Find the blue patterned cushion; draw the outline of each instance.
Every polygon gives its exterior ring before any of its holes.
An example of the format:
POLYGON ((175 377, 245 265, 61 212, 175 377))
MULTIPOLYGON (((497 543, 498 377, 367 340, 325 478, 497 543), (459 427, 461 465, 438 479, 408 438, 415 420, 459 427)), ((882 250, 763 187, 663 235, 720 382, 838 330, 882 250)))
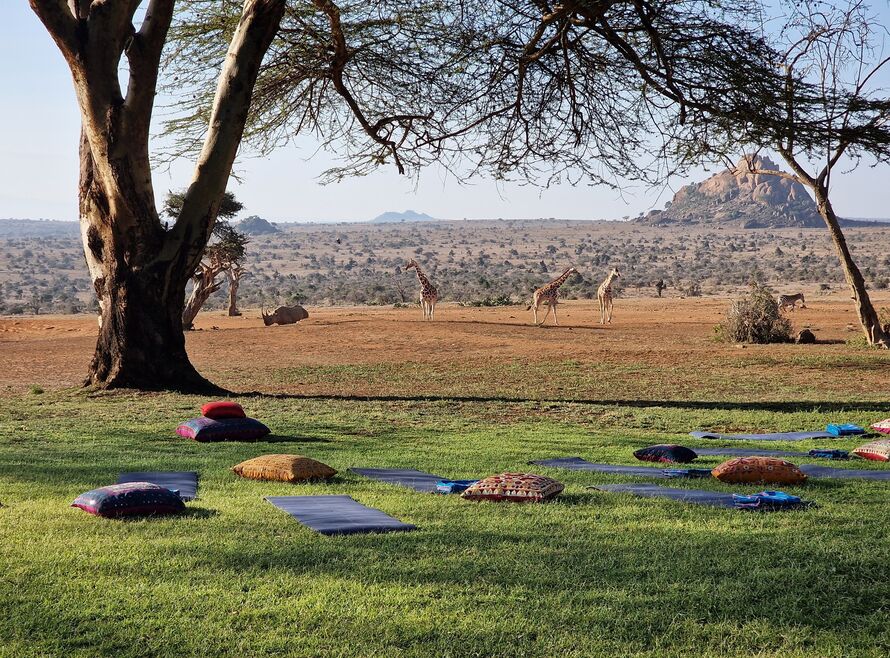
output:
POLYGON ((270 432, 269 428, 259 421, 251 418, 237 418, 215 419, 202 417, 183 422, 177 429, 178 435, 201 442, 232 441, 255 441, 267 436, 270 432))

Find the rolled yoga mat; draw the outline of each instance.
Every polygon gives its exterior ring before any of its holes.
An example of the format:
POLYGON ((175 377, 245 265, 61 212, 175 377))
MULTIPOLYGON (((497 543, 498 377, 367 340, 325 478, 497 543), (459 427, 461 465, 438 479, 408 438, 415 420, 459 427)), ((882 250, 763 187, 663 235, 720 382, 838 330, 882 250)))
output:
POLYGON ((395 485, 407 487, 423 493, 436 493, 436 483, 445 478, 439 476, 420 471, 414 470, 363 468, 348 468, 350 472, 383 482, 395 485))
POLYGON ((197 497, 198 473, 192 472, 160 471, 162 472, 129 472, 121 473, 118 479, 118 484, 137 482, 147 482, 173 490, 177 490, 182 501, 192 501, 197 497))
POLYGON ((825 431, 811 432, 794 432, 780 433, 758 434, 723 434, 711 432, 698 431, 694 431, 689 433, 692 437, 699 439, 745 440, 776 441, 795 441, 820 438, 839 438, 825 431))
POLYGON ((382 532, 413 531, 417 526, 404 523, 376 509, 365 506, 346 495, 312 495, 308 496, 272 496, 265 499, 294 518, 300 523, 324 535, 335 535, 382 532))

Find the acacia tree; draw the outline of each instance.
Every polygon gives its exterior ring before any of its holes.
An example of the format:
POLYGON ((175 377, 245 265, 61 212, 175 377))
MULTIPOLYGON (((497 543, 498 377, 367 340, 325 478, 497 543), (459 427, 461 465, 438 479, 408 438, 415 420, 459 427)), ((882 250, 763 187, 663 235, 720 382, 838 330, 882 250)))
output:
POLYGON ((840 166, 849 169, 849 163, 842 160, 845 156, 857 164, 868 154, 880 162, 890 162, 890 100, 875 81, 890 60, 877 54, 874 43, 876 20, 868 15, 866 3, 855 1, 842 6, 799 4, 785 31, 793 41, 782 56, 781 64, 786 73, 786 92, 780 104, 784 113, 784 123, 780 131, 763 130, 754 118, 743 124, 744 136, 756 146, 775 149, 790 167, 790 173, 763 167, 763 160, 753 155, 746 157, 748 169, 755 174, 780 176, 803 184, 813 193, 818 210, 826 225, 839 258, 867 343, 890 349, 890 334, 881 323, 869 296, 865 280, 852 255, 830 199, 832 174, 840 166), (822 91, 817 103, 801 103, 798 88, 802 80, 810 79, 822 91), (816 132, 816 138, 797 138, 801 131, 816 132))
POLYGON ((280 22, 286 0, 246 0, 230 37, 203 135, 203 143, 177 220, 168 232, 162 228, 154 198, 149 151, 149 131, 157 86, 161 55, 174 12, 174 0, 149 0, 138 30, 135 23, 141 0, 29 0, 30 5, 53 39, 70 68, 81 118, 79 212, 84 251, 100 310, 100 332, 86 383, 98 387, 134 387, 148 389, 208 390, 214 388, 194 369, 186 353, 181 317, 186 283, 194 272, 210 236, 243 132, 259 67, 280 22), (124 70, 126 74, 126 91, 119 83, 124 70))
MULTIPOLYGON (((247 236, 239 232, 227 223, 218 221, 214 227, 213 233, 215 240, 206 247, 204 255, 193 276, 193 288, 182 312, 182 325, 184 330, 191 330, 196 316, 211 295, 222 287, 223 280, 218 278, 220 274, 238 270, 238 280, 244 271, 241 265, 245 254, 245 249, 248 242, 247 236)), ((227 274, 230 284, 229 293, 231 310, 237 289, 237 282, 233 291, 231 284, 232 275, 227 274)))

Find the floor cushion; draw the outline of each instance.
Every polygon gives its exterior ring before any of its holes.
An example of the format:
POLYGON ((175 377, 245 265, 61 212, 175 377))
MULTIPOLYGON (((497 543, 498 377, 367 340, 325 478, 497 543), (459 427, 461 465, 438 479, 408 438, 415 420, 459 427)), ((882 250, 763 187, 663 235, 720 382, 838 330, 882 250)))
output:
POLYGON ((288 482, 295 482, 316 479, 326 479, 335 476, 337 471, 326 464, 304 456, 288 454, 269 454, 250 459, 236 465, 231 469, 239 476, 252 479, 288 482))
POLYGON ((556 496, 565 488, 563 484, 551 478, 528 473, 504 473, 485 478, 468 487, 461 495, 470 500, 510 501, 515 502, 540 502, 556 496))
POLYGON ((203 417, 187 421, 179 425, 177 429, 178 435, 201 442, 230 441, 255 441, 267 436, 270 432, 269 428, 259 421, 251 418, 238 418, 214 419, 203 417))
POLYGON ((443 480, 438 481, 436 484, 436 493, 445 494, 450 494, 461 493, 477 482, 479 480, 443 480))
POLYGON ((111 518, 141 515, 158 515, 179 513, 185 509, 184 503, 177 492, 162 486, 146 482, 132 482, 107 486, 86 492, 77 497, 71 506, 76 507, 94 515, 111 518))
POLYGON ((697 458, 697 454, 692 450, 683 446, 672 444, 659 444, 636 450, 633 454, 638 460, 652 462, 659 462, 668 463, 672 462, 681 463, 687 463, 691 462, 697 458))
POLYGON ((720 481, 728 483, 748 483, 757 482, 783 484, 800 484, 806 481, 807 477, 799 468, 790 462, 777 458, 753 456, 731 459, 721 464, 712 470, 712 475, 720 481))
POLYGON ((214 419, 235 418, 245 418, 246 415, 242 406, 238 403, 230 401, 218 401, 204 404, 201 409, 202 416, 214 419))
POLYGON ((872 428, 878 432, 885 434, 890 434, 890 418, 884 420, 877 423, 871 425, 872 428))
POLYGON ((853 450, 853 454, 865 459, 876 461, 890 461, 890 439, 882 439, 858 447, 853 450))

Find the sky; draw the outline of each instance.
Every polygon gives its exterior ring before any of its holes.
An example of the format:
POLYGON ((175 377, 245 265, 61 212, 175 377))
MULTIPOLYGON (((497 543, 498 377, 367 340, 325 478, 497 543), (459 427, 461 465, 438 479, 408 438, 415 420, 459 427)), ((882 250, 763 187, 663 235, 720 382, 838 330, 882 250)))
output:
MULTIPOLYGON (((666 188, 650 189, 628 180, 618 190, 602 187, 561 185, 545 189, 481 179, 470 185, 460 185, 432 167, 422 171, 418 179, 398 175, 394 168, 385 167, 370 175, 322 186, 317 178, 333 161, 324 153, 319 154, 311 138, 304 138, 298 146, 283 147, 268 157, 240 156, 236 166, 241 182, 229 186, 245 206, 245 214, 256 214, 273 221, 346 221, 370 219, 385 211, 413 209, 442 219, 511 218, 619 219, 664 206, 681 185, 707 177, 705 170, 694 171, 690 178, 672 180, 666 188)), ((69 71, 58 50, 24 0, 4 0, 0 23, 0 89, 4 90, 0 106, 0 202, 0 218, 76 220, 79 118, 69 71)), ((890 166, 862 167, 833 179, 832 197, 836 212, 845 217, 890 217, 890 166)), ((181 161, 168 170, 155 172, 154 184, 157 195, 186 186, 191 174, 191 162, 181 161)), ((890 9, 879 1, 882 22, 890 26, 890 9)))

